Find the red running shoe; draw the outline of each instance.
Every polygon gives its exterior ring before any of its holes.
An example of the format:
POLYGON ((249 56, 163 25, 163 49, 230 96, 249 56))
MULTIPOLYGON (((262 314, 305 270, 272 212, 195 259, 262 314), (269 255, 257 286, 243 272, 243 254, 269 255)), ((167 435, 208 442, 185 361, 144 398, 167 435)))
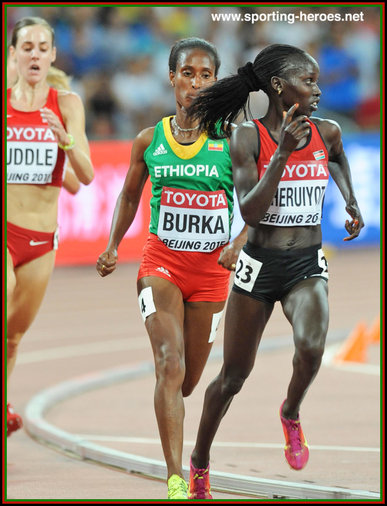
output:
POLYGON ((14 410, 11 404, 7 402, 7 437, 8 437, 14 432, 21 428, 22 428, 23 424, 21 416, 14 412, 14 410))
POLYGON ((190 475, 189 484, 188 499, 213 499, 211 493, 209 477, 209 464, 206 469, 199 469, 194 467, 191 458, 190 463, 190 475))
POLYGON ((309 458, 309 449, 301 427, 300 420, 298 414, 296 420, 284 418, 282 415, 282 410, 285 400, 280 407, 280 417, 285 437, 286 443, 284 451, 285 451, 285 456, 288 463, 294 470, 302 470, 306 465, 309 458))

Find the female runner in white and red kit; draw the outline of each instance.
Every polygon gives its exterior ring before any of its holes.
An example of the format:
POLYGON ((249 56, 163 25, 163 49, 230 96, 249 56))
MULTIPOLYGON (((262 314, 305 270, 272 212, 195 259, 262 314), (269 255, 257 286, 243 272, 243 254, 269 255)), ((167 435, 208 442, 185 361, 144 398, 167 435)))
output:
MULTIPOLYGON (((63 182, 64 163, 66 154, 78 179, 84 184, 90 184, 94 175, 85 128, 84 108, 80 97, 74 93, 50 88, 47 77, 51 63, 55 60, 56 52, 53 29, 43 18, 22 18, 15 26, 9 50, 16 63, 18 79, 14 86, 7 90, 7 377, 9 378, 15 365, 18 347, 21 339, 32 323, 41 305, 54 264, 56 248, 58 244, 57 229, 58 196, 63 182)), ((21 427, 22 419, 7 402, 7 435, 21 427)))

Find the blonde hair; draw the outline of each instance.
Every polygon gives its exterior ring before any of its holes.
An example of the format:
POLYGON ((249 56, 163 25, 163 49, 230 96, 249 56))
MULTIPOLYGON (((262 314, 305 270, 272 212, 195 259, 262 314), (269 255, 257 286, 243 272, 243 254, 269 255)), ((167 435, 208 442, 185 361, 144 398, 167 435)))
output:
POLYGON ((63 71, 53 66, 52 65, 49 69, 47 77, 47 81, 50 86, 58 90, 64 90, 69 91, 71 90, 70 83, 71 78, 63 71))

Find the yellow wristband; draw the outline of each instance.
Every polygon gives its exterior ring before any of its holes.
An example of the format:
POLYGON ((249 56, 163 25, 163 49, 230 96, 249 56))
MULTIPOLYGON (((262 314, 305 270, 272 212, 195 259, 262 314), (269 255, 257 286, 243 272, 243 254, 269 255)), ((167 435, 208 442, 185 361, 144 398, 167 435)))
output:
POLYGON ((67 145, 63 145, 59 143, 58 144, 59 148, 60 148, 65 151, 67 151, 73 148, 75 144, 74 138, 71 134, 67 133, 67 134, 70 139, 70 143, 67 145))

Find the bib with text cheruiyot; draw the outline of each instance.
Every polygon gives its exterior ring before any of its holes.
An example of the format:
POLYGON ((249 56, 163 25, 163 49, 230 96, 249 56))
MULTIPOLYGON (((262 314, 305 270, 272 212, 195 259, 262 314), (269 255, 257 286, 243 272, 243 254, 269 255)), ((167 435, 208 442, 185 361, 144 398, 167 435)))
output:
MULTIPOLYGON (((328 153, 317 127, 309 120, 310 132, 305 145, 293 151, 287 161, 275 195, 260 224, 278 226, 312 226, 319 225, 321 221, 323 200, 329 178, 328 161, 328 153)), ((259 120, 255 120, 259 135, 259 157, 256 163, 260 180, 268 168, 271 159, 278 146, 268 130, 259 120)))

